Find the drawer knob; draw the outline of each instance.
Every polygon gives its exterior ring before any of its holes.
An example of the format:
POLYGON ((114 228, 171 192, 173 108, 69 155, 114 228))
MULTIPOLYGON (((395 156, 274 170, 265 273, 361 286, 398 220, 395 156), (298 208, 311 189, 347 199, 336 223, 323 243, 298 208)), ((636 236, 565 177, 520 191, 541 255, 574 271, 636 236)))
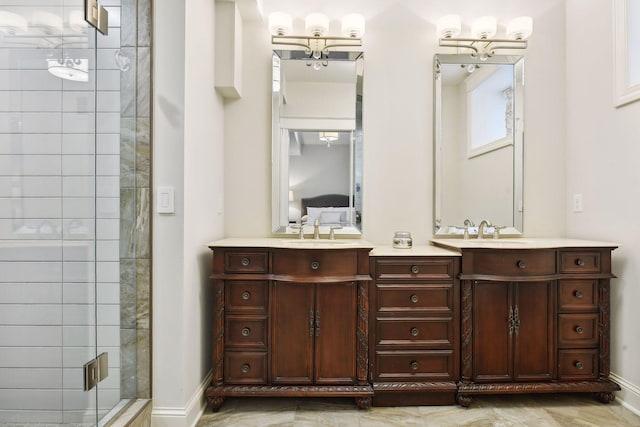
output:
POLYGON ((517 263, 517 267, 521 269, 527 268, 526 267, 526 263, 524 261, 520 260, 517 263))
POLYGON ((576 368, 580 370, 584 369, 584 366, 582 362, 578 361, 577 360, 574 364, 576 368))
POLYGON ((416 294, 412 294, 410 298, 411 302, 415 304, 416 303, 420 300, 419 299, 417 295, 416 294))
POLYGON ((316 261, 315 261, 311 263, 311 266, 312 270, 318 270, 320 266, 320 263, 316 261))
POLYGON ((583 298, 583 292, 579 290, 577 290, 574 292, 574 296, 579 299, 582 298, 583 298))
POLYGON ((579 334, 583 334, 584 331, 582 327, 578 326, 575 328, 575 332, 579 334))
POLYGON ((417 336, 419 335, 419 330, 416 328, 412 328, 410 332, 412 336, 416 337, 417 336))
POLYGON ((419 369, 419 365, 418 362, 414 361, 413 360, 410 364, 411 369, 414 370, 414 371, 419 369))
POLYGON ((251 295, 250 292, 246 291, 245 290, 242 294, 242 299, 245 300, 249 300, 251 295))
POLYGON ((576 265, 581 267, 585 265, 584 259, 583 261, 581 258, 577 258, 575 261, 575 263, 576 265))
POLYGON ((250 328, 244 327, 246 328, 243 328, 241 332, 244 337, 246 337, 250 335, 250 328))
POLYGON ((414 274, 418 274, 420 271, 420 270, 419 266, 415 265, 414 264, 411 268, 411 272, 414 274))
POLYGON ((250 365, 248 364, 243 364, 241 368, 242 373, 246 374, 249 373, 250 369, 250 365))
POLYGON ((242 266, 246 267, 249 266, 250 262, 250 259, 246 257, 243 257, 241 261, 242 266))

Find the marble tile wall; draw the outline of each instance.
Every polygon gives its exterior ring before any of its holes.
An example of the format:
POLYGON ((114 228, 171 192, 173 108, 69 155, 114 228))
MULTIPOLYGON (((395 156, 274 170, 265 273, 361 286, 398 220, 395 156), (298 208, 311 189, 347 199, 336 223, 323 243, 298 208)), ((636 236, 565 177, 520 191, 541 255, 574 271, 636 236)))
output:
POLYGON ((121 119, 120 154, 120 273, 121 327, 121 382, 122 398, 151 398, 150 381, 150 300, 151 290, 150 271, 151 267, 150 238, 151 131, 151 0, 122 0, 121 13, 121 54, 128 59, 126 70, 122 70, 120 108, 121 119))

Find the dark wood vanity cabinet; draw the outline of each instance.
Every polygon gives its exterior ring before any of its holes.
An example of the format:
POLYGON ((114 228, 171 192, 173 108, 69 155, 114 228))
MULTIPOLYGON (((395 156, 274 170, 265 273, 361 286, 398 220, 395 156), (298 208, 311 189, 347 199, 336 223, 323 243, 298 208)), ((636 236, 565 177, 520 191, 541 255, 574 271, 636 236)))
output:
POLYGON ((373 391, 368 381, 368 303, 370 282, 368 248, 297 249, 213 246, 213 279, 216 296, 213 318, 213 379, 205 394, 212 409, 217 410, 227 396, 280 396, 353 397, 360 408, 370 407, 373 391))
POLYGON ((592 392, 603 402, 614 400, 613 392, 621 388, 609 379, 609 331, 611 260, 611 247, 570 248, 550 249, 462 249, 461 286, 461 380, 458 386, 458 403, 467 407, 475 394, 577 392, 592 392))
POLYGON ((459 291, 457 276, 460 258, 455 256, 372 256, 371 261, 371 270, 375 280, 371 300, 370 363, 371 379, 375 393, 373 401, 374 406, 435 405, 455 403, 456 389, 459 376, 459 291))

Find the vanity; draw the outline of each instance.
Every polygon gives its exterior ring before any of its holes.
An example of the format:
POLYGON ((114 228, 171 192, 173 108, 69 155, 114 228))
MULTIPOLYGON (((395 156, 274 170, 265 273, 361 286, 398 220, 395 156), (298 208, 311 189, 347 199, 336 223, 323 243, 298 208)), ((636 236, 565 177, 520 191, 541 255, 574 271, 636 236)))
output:
POLYGON ((521 239, 495 240, 436 239, 431 242, 438 246, 459 251, 461 255, 460 286, 461 326, 460 334, 461 370, 456 399, 461 406, 469 406, 473 395, 530 393, 589 392, 605 403, 612 401, 619 386, 609 379, 610 353, 610 279, 614 277, 611 271, 611 251, 618 246, 612 243, 565 239, 521 239))
POLYGON ((369 251, 374 247, 362 240, 342 240, 338 241, 273 239, 227 239, 210 244, 213 254, 213 282, 216 298, 213 312, 213 379, 205 394, 212 409, 217 410, 228 396, 275 397, 353 397, 358 407, 369 408, 374 391, 368 381, 369 287, 369 251))

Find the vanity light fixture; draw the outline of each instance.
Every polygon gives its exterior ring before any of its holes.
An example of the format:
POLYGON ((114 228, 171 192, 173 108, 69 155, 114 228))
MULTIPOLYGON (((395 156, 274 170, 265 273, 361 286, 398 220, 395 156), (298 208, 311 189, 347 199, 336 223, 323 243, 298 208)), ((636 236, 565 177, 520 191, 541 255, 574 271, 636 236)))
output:
POLYGON ((492 16, 485 16, 477 19, 471 24, 471 37, 458 37, 461 32, 461 20, 459 15, 446 15, 439 19, 437 25, 437 33, 439 40, 439 46, 446 47, 453 47, 461 49, 468 49, 472 51, 471 56, 484 60, 494 55, 497 49, 526 49, 528 45, 527 39, 531 36, 533 28, 532 18, 525 16, 514 18, 507 25, 505 38, 494 38, 497 32, 497 19, 492 16))
POLYGON ((319 132, 319 139, 327 144, 327 148, 331 148, 331 143, 336 141, 339 137, 338 132, 319 132))
POLYGON ((291 16, 283 12, 275 12, 269 15, 268 21, 269 29, 272 35, 272 44, 304 48, 305 54, 309 56, 308 66, 313 65, 315 69, 328 65, 329 50, 338 47, 357 47, 362 46, 361 38, 364 33, 365 25, 364 16, 357 14, 349 14, 343 17, 342 24, 342 36, 329 36, 329 17, 321 13, 313 13, 306 16, 305 23, 305 35, 291 35, 293 26, 291 16))
POLYGON ((18 14, 6 11, 0 11, 0 32, 12 36, 24 34, 28 32, 28 24, 26 19, 22 16, 18 14))

